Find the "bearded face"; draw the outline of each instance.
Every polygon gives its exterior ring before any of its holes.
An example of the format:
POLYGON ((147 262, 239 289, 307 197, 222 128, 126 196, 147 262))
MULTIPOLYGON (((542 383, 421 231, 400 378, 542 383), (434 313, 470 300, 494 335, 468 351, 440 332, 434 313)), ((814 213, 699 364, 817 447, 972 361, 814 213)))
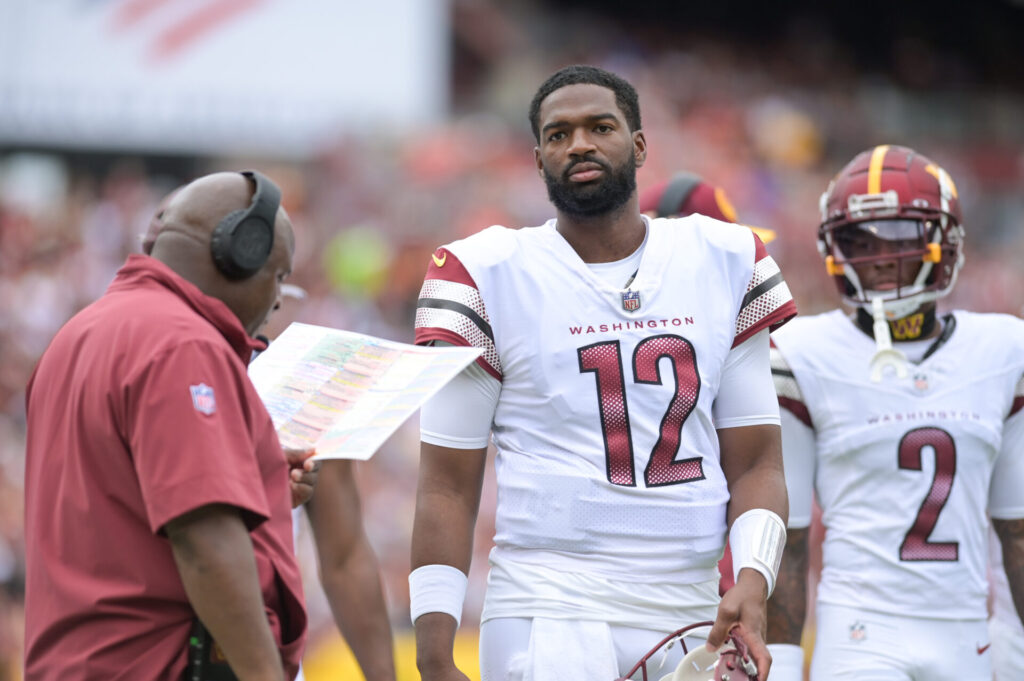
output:
POLYGON ((547 167, 542 170, 550 201, 560 211, 569 215, 580 217, 591 217, 609 213, 625 204, 636 189, 636 162, 633 154, 628 154, 624 162, 615 167, 606 161, 595 158, 574 159, 557 175, 551 173, 547 167), (577 182, 570 179, 570 175, 578 171, 582 164, 589 164, 600 167, 603 172, 595 179, 587 182, 577 182))

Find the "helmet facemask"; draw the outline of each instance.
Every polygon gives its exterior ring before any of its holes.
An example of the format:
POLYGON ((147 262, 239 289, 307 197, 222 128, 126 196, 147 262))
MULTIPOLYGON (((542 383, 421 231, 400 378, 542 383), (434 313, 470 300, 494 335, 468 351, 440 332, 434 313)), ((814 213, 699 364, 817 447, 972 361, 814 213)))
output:
POLYGON ((821 222, 818 231, 818 248, 843 299, 869 320, 878 349, 871 362, 871 379, 878 382, 890 367, 901 377, 907 372, 904 354, 892 347, 890 323, 913 316, 934 317, 934 306, 924 308, 952 290, 963 261, 963 232, 958 192, 949 174, 931 160, 908 147, 882 144, 855 156, 835 177, 820 200, 821 222))
POLYGON ((861 194, 864 180, 859 156, 840 173, 821 197, 822 222, 818 230, 818 248, 842 297, 851 305, 871 312, 872 300, 882 299, 887 319, 892 320, 913 314, 924 304, 935 301, 951 291, 963 262, 962 244, 964 232, 959 219, 959 203, 952 181, 946 172, 915 152, 897 147, 882 153, 900 158, 904 151, 909 158, 906 169, 882 168, 878 171, 877 192, 861 194), (870 288, 855 268, 892 263, 899 274, 898 286, 880 290, 870 288), (909 282, 902 273, 916 269, 917 275, 909 282))
POLYGON ((959 225, 952 232, 941 224, 946 215, 929 218, 892 218, 823 224, 819 231, 819 248, 843 298, 850 304, 870 312, 874 299, 881 299, 888 320, 905 317, 918 311, 922 306, 947 294, 955 283, 962 254, 959 248, 959 225), (947 243, 947 235, 956 235, 955 243, 947 243))

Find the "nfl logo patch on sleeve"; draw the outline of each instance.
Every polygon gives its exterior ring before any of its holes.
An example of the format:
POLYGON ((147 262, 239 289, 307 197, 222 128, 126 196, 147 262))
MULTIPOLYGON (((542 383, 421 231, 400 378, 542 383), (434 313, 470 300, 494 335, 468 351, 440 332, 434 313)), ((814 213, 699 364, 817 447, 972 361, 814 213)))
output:
POLYGON ((190 385, 189 388, 191 395, 194 408, 198 411, 206 415, 210 415, 214 413, 216 409, 216 402, 213 388, 203 383, 196 385, 190 385))

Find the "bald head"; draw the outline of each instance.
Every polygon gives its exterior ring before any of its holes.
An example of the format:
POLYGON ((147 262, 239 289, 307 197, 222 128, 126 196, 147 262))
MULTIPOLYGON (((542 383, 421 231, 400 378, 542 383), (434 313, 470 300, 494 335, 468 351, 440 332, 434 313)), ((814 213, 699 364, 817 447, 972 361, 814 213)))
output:
POLYGON ((177 232, 208 243, 210 236, 222 218, 232 211, 247 208, 254 190, 254 183, 239 173, 222 172, 201 177, 181 188, 170 196, 160 218, 163 225, 159 233, 177 232))
POLYGON ((270 255, 262 268, 253 275, 239 279, 230 279, 216 266, 211 251, 211 237, 218 224, 231 212, 248 209, 255 191, 255 182, 240 173, 222 172, 201 177, 179 189, 169 199, 158 220, 155 237, 152 241, 151 255, 165 263, 179 275, 195 284, 201 291, 226 303, 238 317, 251 335, 255 335, 278 303, 280 282, 290 273, 294 246, 294 236, 290 220, 283 208, 278 208, 274 221, 274 242, 270 255))

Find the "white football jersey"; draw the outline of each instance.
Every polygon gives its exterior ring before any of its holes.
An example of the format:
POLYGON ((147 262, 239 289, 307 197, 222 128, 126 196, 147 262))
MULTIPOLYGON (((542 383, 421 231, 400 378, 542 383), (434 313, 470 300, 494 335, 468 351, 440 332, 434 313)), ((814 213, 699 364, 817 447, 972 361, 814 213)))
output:
POLYGON ((799 319, 772 336, 785 365, 772 361, 781 404, 813 429, 815 455, 804 462, 796 452, 784 451, 787 467, 814 465, 814 484, 825 524, 824 566, 817 598, 825 603, 917 617, 983 619, 986 615, 987 510, 1003 518, 1024 515, 1024 465, 1020 465, 1023 442, 1004 443, 1005 422, 1024 405, 1017 388, 1024 371, 1024 322, 1012 316, 956 311, 949 336, 918 364, 909 364, 906 378, 886 374, 879 383, 871 382, 869 365, 877 345, 839 310, 799 319))
POLYGON ((491 434, 497 450, 496 554, 576 572, 595 572, 618 578, 635 578, 636 564, 642 560, 645 574, 699 581, 712 578, 725 541, 728 489, 720 466, 717 435, 711 416, 723 364, 732 347, 764 328, 777 326, 795 314, 795 307, 777 266, 749 229, 698 215, 682 219, 649 221, 647 242, 636 274, 628 289, 611 287, 594 274, 557 230, 554 219, 543 226, 516 230, 496 226, 436 251, 421 292, 416 320, 416 342, 443 341, 482 348, 481 366, 502 383, 491 434))

